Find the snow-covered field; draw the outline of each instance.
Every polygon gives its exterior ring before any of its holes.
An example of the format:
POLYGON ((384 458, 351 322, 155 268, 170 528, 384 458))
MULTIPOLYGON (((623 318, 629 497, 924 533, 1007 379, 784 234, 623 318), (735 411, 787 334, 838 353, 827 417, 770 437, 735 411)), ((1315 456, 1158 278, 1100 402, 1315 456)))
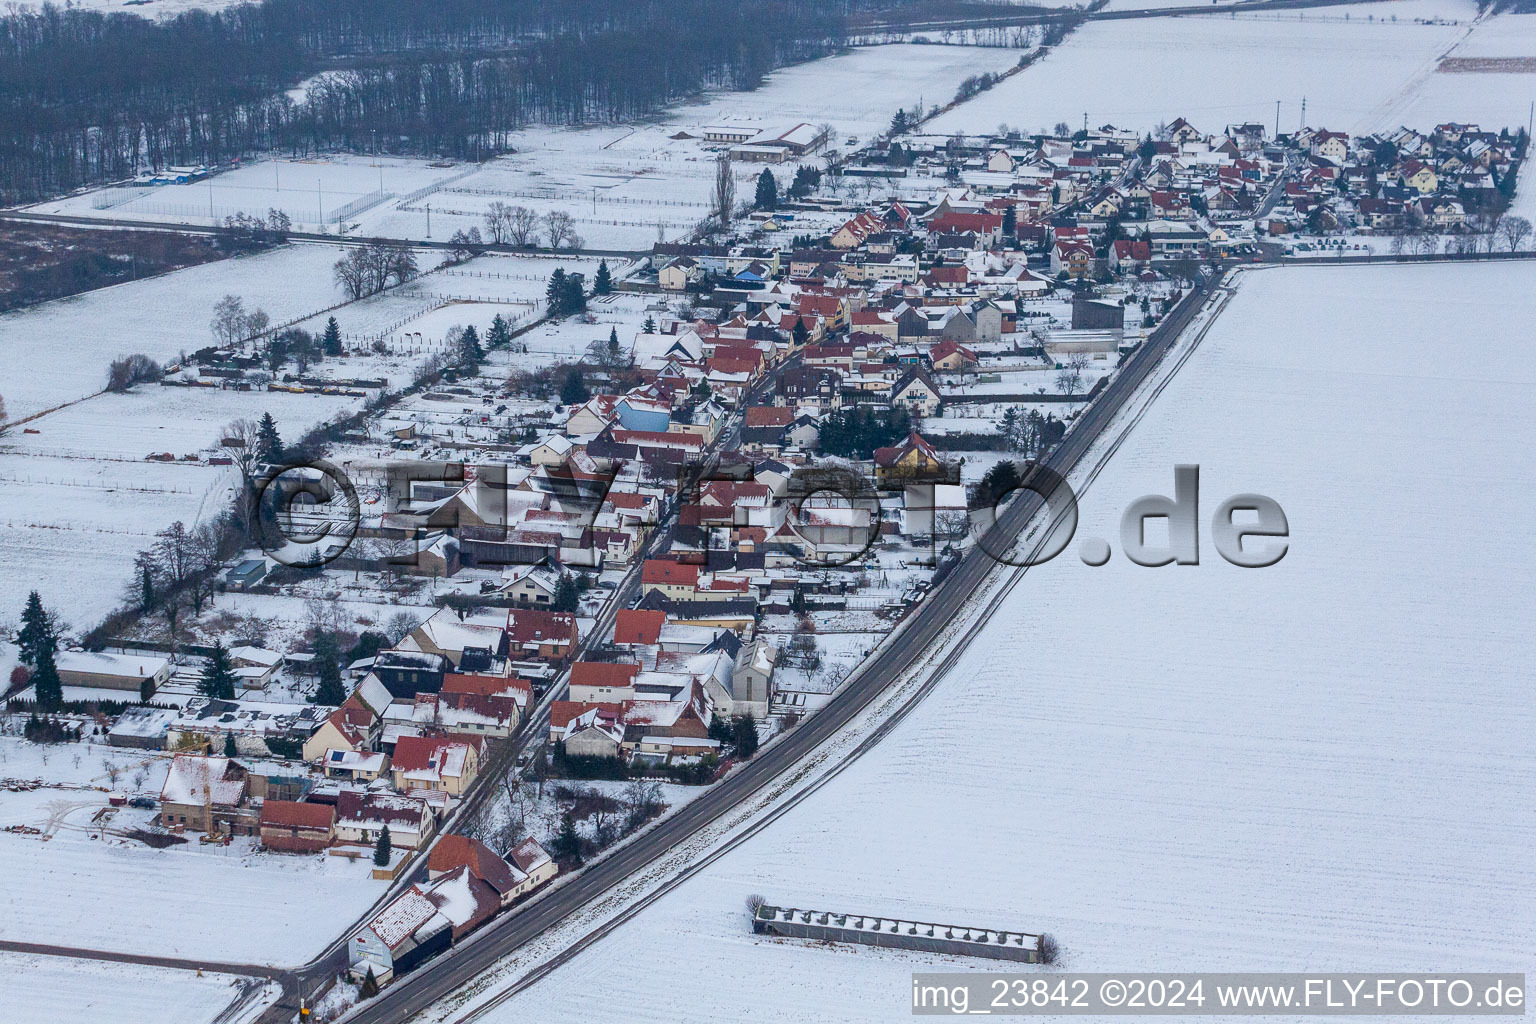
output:
POLYGON ((1457 340, 1501 335, 1536 314, 1536 263, 1500 265, 1293 269, 1253 272, 1197 351, 1082 496, 1081 537, 1118 538, 1119 511, 1141 494, 1170 493, 1175 463, 1199 463, 1203 515, 1232 493, 1256 490, 1279 501, 1291 521, 1290 553, 1275 567, 1247 572, 1224 563, 1205 537, 1201 565, 1142 569, 1120 556, 1093 570, 1069 554, 1027 573, 935 692, 880 745, 785 816, 534 986, 492 1011, 486 1020, 674 1020, 681 991, 693 1020, 886 1020, 907 1012, 912 969, 988 966, 906 954, 754 939, 742 901, 756 891, 774 902, 1054 932, 1070 970, 1526 970, 1536 934, 1536 875, 1527 852, 1536 833, 1528 792, 1536 765, 1529 614, 1536 596, 1536 543, 1523 518, 1536 456, 1516 439, 1530 434, 1535 374, 1524 360, 1494 376, 1457 354, 1457 340))
MULTIPOLYGON (((687 235, 707 215, 717 147, 701 139, 700 128, 725 123, 786 129, 800 122, 832 125, 834 147, 846 150, 849 137, 864 141, 887 125, 898 108, 949 101, 963 78, 985 71, 1000 72, 1017 61, 1020 51, 998 47, 894 44, 870 47, 774 72, 757 91, 720 93, 677 107, 646 123, 569 128, 533 127, 510 136, 514 153, 483 164, 433 165, 426 161, 339 155, 316 161, 262 161, 199 183, 130 190, 112 189, 41 204, 37 211, 201 224, 232 213, 285 209, 298 227, 312 229, 321 218, 334 231, 339 209, 382 191, 393 197, 342 218, 364 234, 418 239, 430 237, 440 240, 471 226, 484 230, 483 213, 496 200, 545 212, 569 212, 587 247, 645 251, 660 235, 670 240, 687 235)), ((739 198, 748 200, 760 165, 736 164, 739 198)), ((775 174, 793 173, 793 164, 775 168, 775 174)))
POLYGON ((125 395, 102 394, 35 420, 36 435, 14 430, 0 440, 0 485, 6 498, 0 505, 0 592, 14 605, 33 587, 78 630, 90 629, 119 603, 123 585, 132 577, 134 554, 154 543, 154 535, 179 519, 190 526, 227 506, 234 477, 230 469, 200 462, 145 462, 148 455, 168 452, 177 458, 210 451, 229 422, 270 411, 284 436, 295 439, 311 426, 358 405, 361 399, 274 392, 245 392, 142 385, 125 395))
POLYGON ((1462 0, 1414 0, 1415 17, 1437 16, 1460 24, 1420 24, 1413 21, 1394 4, 1363 4, 1301 12, 1093 22, 1081 27, 1043 61, 929 123, 925 130, 936 133, 993 131, 1001 124, 1033 132, 1046 130, 1060 120, 1079 128, 1085 113, 1091 126, 1106 124, 1148 130, 1182 115, 1203 131, 1220 132, 1227 124, 1251 120, 1273 127, 1279 99, 1282 130, 1293 130, 1300 122, 1302 98, 1306 100, 1307 124, 1351 131, 1379 127, 1383 107, 1433 69, 1438 58, 1468 32, 1476 8, 1462 0))
POLYGON ((115 1024, 162 1024, 168 1020, 183 1024, 210 1024, 247 986, 245 980, 228 976, 97 961, 6 953, 0 953, 0 970, 6 978, 6 1018, 9 1024, 57 1024, 61 1022, 111 1021, 115 1024))
MULTIPOLYGON (((1532 99, 1536 99, 1536 15, 1505 15, 1483 19, 1464 42, 1447 55, 1452 60, 1435 73, 1425 77, 1417 89, 1401 98, 1380 121, 1379 128, 1401 124, 1430 126, 1447 121, 1477 123, 1486 130, 1508 127, 1513 130, 1530 125, 1532 99), (1526 71, 1451 71, 1462 59, 1525 58, 1532 62, 1526 71)), ((1530 218, 1536 216, 1536 191, 1526 170, 1512 211, 1530 218)))
POLYGON ((206 263, 151 279, 113 286, 0 315, 0 387, 10 419, 17 419, 99 391, 105 386, 109 362, 120 355, 141 352, 163 362, 214 343, 209 325, 215 304, 228 293, 243 297, 247 309, 264 308, 275 324, 339 302, 343 296, 333 280, 332 265, 346 251, 337 246, 297 243, 254 256, 206 263))
POLYGON ((41 778, 70 787, 7 794, 0 802, 0 826, 23 824, 52 833, 52 839, 0 831, 0 868, 8 878, 27 880, 0 889, 0 935, 9 940, 231 963, 297 965, 317 954, 383 893, 386 883, 371 879, 371 863, 332 857, 256 854, 248 838, 228 847, 202 846, 196 840, 159 851, 111 832, 132 827, 154 812, 122 809, 109 819, 106 839, 92 817, 108 805, 108 793, 90 787, 112 787, 105 770, 108 762, 118 766, 117 792, 158 796, 166 772, 164 755, 89 744, 42 746, 0 736, 0 778, 41 778))

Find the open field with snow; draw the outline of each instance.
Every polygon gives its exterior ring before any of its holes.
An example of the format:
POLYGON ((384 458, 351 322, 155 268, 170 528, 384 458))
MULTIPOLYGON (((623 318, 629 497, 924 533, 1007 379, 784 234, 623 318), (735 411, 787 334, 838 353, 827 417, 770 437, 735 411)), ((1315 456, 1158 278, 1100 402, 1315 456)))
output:
POLYGON ((87 744, 39 746, 5 735, 0 738, 0 778, 44 778, 62 787, 7 794, 0 802, 0 826, 22 824, 42 829, 53 838, 0 832, 0 869, 26 885, 7 885, 0 894, 0 936, 10 940, 212 961, 289 966, 312 958, 382 894, 387 883, 372 880, 369 860, 254 853, 251 839, 237 839, 230 847, 202 846, 196 840, 160 851, 112 833, 141 823, 155 812, 121 808, 108 821, 104 839, 92 817, 108 805, 108 793, 90 787, 112 787, 104 770, 108 761, 121 767, 116 791, 158 796, 166 773, 165 755, 87 744))
POLYGON ((1434 12, 1459 24, 1418 24, 1402 13, 1396 22, 1387 21, 1397 4, 1365 4, 1303 12, 1096 22, 1084 25, 1039 63, 929 123, 925 132, 991 132, 1001 124, 1031 132, 1046 130, 1060 120, 1080 128, 1084 113, 1092 126, 1108 123, 1147 131, 1182 115, 1204 132, 1220 132, 1227 124, 1253 120, 1274 128, 1278 99, 1282 130, 1294 130, 1300 122, 1301 99, 1306 98, 1308 124, 1350 131, 1378 127, 1382 107, 1434 68, 1436 60, 1468 32, 1476 9, 1460 0, 1436 0, 1411 5, 1421 18, 1434 12))
POLYGON ((7 953, 0 953, 0 969, 6 977, 7 1003, 6 1014, 9 1024, 55 1024, 62 1021, 111 1021, 115 1024, 159 1024, 168 1020, 184 1024, 209 1024, 246 988, 247 982, 236 977, 105 962, 7 953))
POLYGON ((99 391, 105 386, 108 364, 119 355, 141 352, 163 362, 213 343, 209 325, 215 304, 227 293, 243 296, 247 309, 264 308, 275 324, 338 302, 343 297, 332 276, 332 266, 344 250, 336 246, 297 243, 257 255, 208 263, 151 279, 118 285, 0 315, 0 392, 5 398, 9 418, 17 419, 99 391))
MULTIPOLYGON (((1403 96, 1382 119, 1378 127, 1392 127, 1401 124, 1430 126, 1448 121, 1477 123, 1486 130, 1508 127, 1512 130, 1529 126, 1532 100, 1536 98, 1536 15, 1504 15, 1483 19, 1436 73, 1427 76, 1411 94, 1403 96), (1505 58, 1525 58, 1528 70, 1450 70, 1472 66, 1464 62, 1505 58)), ((1536 187, 1527 164, 1511 212, 1536 220, 1536 187)))
POLYGON ((754 939, 742 901, 755 891, 778 903, 1055 933, 1068 970, 1526 970, 1536 934, 1536 872, 1527 853, 1536 831, 1527 791, 1536 772, 1536 704, 1527 617, 1536 597, 1536 545, 1524 515, 1536 454, 1498 438, 1530 434, 1536 373, 1525 362, 1490 376, 1456 348, 1536 316, 1536 263, 1498 265, 1291 269, 1246 274, 1231 306, 1087 489, 1077 537, 1106 537, 1119 548, 1119 511, 1141 494, 1170 494, 1175 463, 1201 465, 1201 525, 1227 495, 1254 490, 1276 499, 1290 517, 1290 554, 1270 569, 1241 571, 1217 557, 1206 534, 1200 566, 1136 567, 1121 555, 1093 570, 1068 553, 1027 573, 937 690, 881 744, 800 805, 536 985, 489 1013, 488 1021, 673 1020, 683 990, 692 1020, 888 1020, 907 1013, 911 970, 996 968, 984 962, 754 939))
POLYGON ((224 426, 234 420, 270 412, 285 437, 296 438, 311 426, 358 406, 361 399, 275 392, 247 392, 141 385, 128 394, 101 394, 34 421, 35 435, 14 430, 0 440, 0 484, 7 498, 0 510, 0 594, 23 595, 34 588, 77 629, 88 630, 116 606, 132 573, 134 554, 153 544, 155 534, 179 519, 190 526, 228 506, 236 479, 231 469, 207 464, 224 426), (151 462, 145 456, 167 452, 176 457, 199 455, 198 461, 151 462))
MULTIPOLYGON (((1021 52, 1009 48, 894 44, 864 48, 773 72, 757 91, 720 93, 672 109, 645 123, 565 128, 533 127, 511 135, 514 153, 479 165, 340 155, 313 161, 261 161, 198 183, 139 189, 109 189, 34 206, 44 212, 201 224, 239 212, 263 214, 270 208, 286 210, 298 228, 335 230, 338 219, 353 232, 391 237, 448 239, 457 229, 484 228, 483 213, 495 201, 528 207, 542 214, 557 210, 571 214, 587 247, 646 251, 660 235, 671 241, 689 234, 708 213, 717 146, 703 142, 699 129, 722 123, 786 129, 800 122, 832 125, 834 148, 847 149, 849 137, 863 141, 886 126, 897 108, 948 101, 964 78, 984 71, 1001 72, 1016 62, 1021 52)), ((737 163, 738 198, 748 201, 760 165, 737 163)), ((793 163, 775 169, 792 173, 793 163)))

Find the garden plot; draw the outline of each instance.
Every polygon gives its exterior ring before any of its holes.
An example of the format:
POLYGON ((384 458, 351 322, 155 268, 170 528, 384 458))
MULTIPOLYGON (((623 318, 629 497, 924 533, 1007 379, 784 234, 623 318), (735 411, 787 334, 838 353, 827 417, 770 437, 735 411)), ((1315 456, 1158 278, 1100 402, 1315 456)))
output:
POLYGON ((287 650, 306 648, 310 643, 308 632, 314 599, 322 602, 328 626, 356 634, 366 631, 384 632, 396 616, 414 617, 413 628, 437 610, 433 602, 435 596, 455 589, 454 581, 434 581, 407 578, 404 582, 386 581, 377 574, 332 569, 320 576, 284 588, 282 593, 227 593, 216 595, 202 616, 187 625, 192 636, 209 640, 216 636, 234 634, 272 648, 287 650))
POLYGON ((1141 569, 1119 554, 1096 570, 1069 553, 1026 574, 936 690, 876 748, 777 821, 485 1018, 491 1020, 676 1020, 681 991, 691 1019, 886 1020, 908 1011, 911 970, 988 970, 986 963, 754 938, 742 902, 754 891, 775 902, 1055 933, 1068 970, 1525 970, 1536 935, 1536 823, 1527 796, 1536 771, 1536 671, 1526 623, 1536 595, 1536 542, 1523 517, 1536 455, 1507 439, 1532 433, 1536 376, 1526 362, 1492 380, 1445 339, 1499 336, 1536 314, 1536 263, 1502 265, 1284 269, 1245 274, 1235 300, 1087 489, 1080 474, 1081 536, 1117 539, 1120 510, 1141 494, 1171 494, 1174 463, 1201 464, 1201 516, 1230 494, 1257 490, 1278 500, 1291 520, 1290 554, 1271 569, 1239 570, 1216 556, 1206 536, 1200 565, 1141 569), (930 850, 944 850, 945 871, 933 871, 930 850), (1441 500, 1426 479, 1463 500, 1441 500))
MULTIPOLYGON (((582 274, 589 290, 602 260, 596 257, 569 256, 556 257, 486 254, 455 266, 444 266, 419 278, 402 288, 355 302, 332 314, 321 314, 297 325, 314 333, 322 330, 329 315, 335 315, 347 346, 362 350, 382 343, 389 352, 419 364, 420 358, 450 352, 450 329, 473 325, 483 338, 494 316, 501 315, 515 329, 544 316, 546 287, 555 269, 582 274)), ((617 280, 630 265, 625 260, 609 260, 610 274, 617 280)))
POLYGON ((1413 4, 1416 11, 1442 10, 1459 24, 1427 24, 1389 17, 1392 4, 1364 4, 1312 12, 1091 22, 1080 27, 1042 61, 930 122, 923 130, 934 133, 994 131, 1000 123, 1029 132, 1043 131, 1062 121, 1080 128, 1085 115, 1091 127, 1107 123, 1147 131, 1183 116, 1204 132, 1219 132, 1228 124, 1252 120, 1273 127, 1279 99, 1281 130, 1295 130, 1306 98, 1306 124, 1352 131, 1376 128, 1385 104, 1432 71, 1438 58, 1468 33, 1473 14, 1463 2, 1413 4))
POLYGON ((0 968, 7 980, 7 1020, 12 1024, 55 1024, 62 1021, 111 1021, 115 1024, 160 1024, 170 1020, 183 1024, 211 1024, 229 1004, 265 984, 231 976, 70 958, 0 953, 0 968))
POLYGON ((262 307, 276 324, 341 301, 331 268, 344 250, 325 244, 293 244, 260 254, 208 263, 150 279, 118 285, 0 315, 0 387, 10 418, 19 419, 102 390, 109 362, 120 355, 141 352, 164 363, 214 342, 209 325, 215 304, 228 293, 243 296, 247 309, 262 307))

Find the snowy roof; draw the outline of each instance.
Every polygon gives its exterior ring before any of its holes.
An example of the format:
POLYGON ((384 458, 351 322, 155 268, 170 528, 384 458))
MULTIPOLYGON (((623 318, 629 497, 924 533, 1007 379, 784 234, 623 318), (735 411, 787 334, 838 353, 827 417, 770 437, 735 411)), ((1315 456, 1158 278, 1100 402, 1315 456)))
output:
POLYGON ((427 897, 456 928, 472 922, 482 911, 492 909, 485 905, 477 888, 484 892, 484 882, 478 887, 474 884, 475 880, 468 866, 461 866, 431 885, 426 891, 427 897))
POLYGON ((367 926, 392 950, 397 947, 438 913, 438 907, 416 886, 412 886, 397 899, 391 903, 367 926))
POLYGON ((385 757, 383 753, 370 753, 361 751, 329 749, 324 760, 325 767, 332 770, 369 772, 376 773, 382 771, 385 757))
POLYGON ((127 708, 110 730, 109 737, 155 738, 162 738, 179 713, 175 710, 135 706, 127 708))
POLYGON ((126 677, 137 679, 152 678, 168 667, 167 659, 150 655, 136 654, 115 654, 104 652, 77 652, 59 651, 56 656, 56 667, 61 672, 85 673, 126 677))
POLYGON ((206 796, 214 805, 236 806, 244 796, 245 782, 243 772, 238 771, 233 778, 226 778, 232 762, 228 758, 184 754, 173 757, 161 795, 161 803, 202 804, 206 796))
POLYGON ((283 657, 281 653, 254 646, 239 646, 230 649, 228 653, 235 662, 248 662, 255 665, 271 668, 281 664, 283 657))
POLYGON ((524 840, 516 847, 507 854, 506 858, 515 867, 526 874, 530 874, 535 870, 551 861, 550 856, 536 840, 530 837, 524 840))

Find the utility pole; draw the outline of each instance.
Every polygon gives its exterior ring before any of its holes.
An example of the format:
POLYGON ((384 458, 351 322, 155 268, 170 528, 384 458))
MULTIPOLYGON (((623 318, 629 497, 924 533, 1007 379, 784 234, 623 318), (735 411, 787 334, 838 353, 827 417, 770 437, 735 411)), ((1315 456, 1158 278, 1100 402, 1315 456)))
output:
POLYGON ((1301 122, 1298 130, 1304 130, 1306 127, 1306 99, 1303 95, 1301 102, 1301 122))
POLYGON ((430 203, 427 203, 425 207, 426 211, 426 238, 431 239, 430 218, 430 203))
POLYGON ((317 223, 323 226, 324 221, 323 208, 323 193, 320 180, 321 179, 317 178, 317 223))
POLYGON ((1276 102, 1275 134, 1278 139, 1280 131, 1281 101, 1277 99, 1276 102))
POLYGON ((210 179, 209 186, 209 201, 210 221, 216 225, 216 215, 214 210, 213 187, 210 179))

